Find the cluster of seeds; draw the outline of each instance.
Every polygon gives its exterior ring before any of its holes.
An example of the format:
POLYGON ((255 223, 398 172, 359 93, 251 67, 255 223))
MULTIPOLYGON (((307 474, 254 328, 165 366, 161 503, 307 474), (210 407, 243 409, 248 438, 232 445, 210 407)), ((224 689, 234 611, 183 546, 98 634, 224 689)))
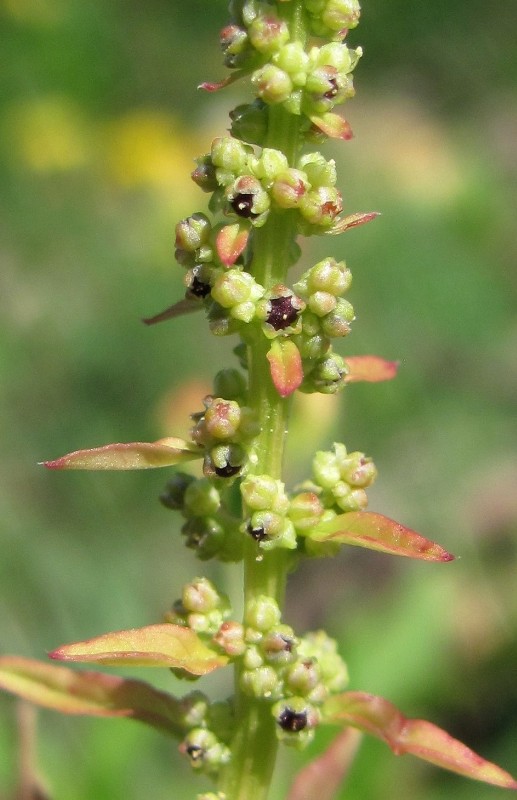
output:
MULTIPOLYGON (((231 737, 233 722, 233 711, 229 702, 210 702, 203 693, 195 691, 183 698, 181 703, 183 712, 182 717, 182 725, 187 732, 179 747, 179 752, 188 758, 193 769, 213 777, 217 775, 220 768, 230 760, 231 755, 228 743, 231 737)), ((211 793, 202 797, 211 797, 211 793)), ((213 797, 218 798, 217 793, 213 797)))

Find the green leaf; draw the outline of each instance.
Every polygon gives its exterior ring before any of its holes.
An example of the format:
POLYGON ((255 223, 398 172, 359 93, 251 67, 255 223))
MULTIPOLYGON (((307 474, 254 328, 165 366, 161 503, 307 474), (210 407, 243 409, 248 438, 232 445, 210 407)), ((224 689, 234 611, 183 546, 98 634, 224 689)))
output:
POLYGON ((91 639, 62 646, 50 653, 50 657, 57 660, 79 662, 90 662, 107 665, 165 667, 184 670, 190 674, 200 676, 208 673, 227 664, 228 658, 219 654, 207 646, 194 631, 188 628, 169 623, 164 623, 145 627, 108 633, 91 639))
POLYGON ((337 793, 341 786, 355 757, 362 735, 356 730, 348 728, 338 735, 323 753, 300 770, 291 787, 287 800, 332 800, 337 797, 337 793))
POLYGON ((0 688, 32 703, 67 714, 106 717, 127 717, 141 721, 169 734, 179 737, 183 735, 184 727, 182 720, 183 710, 182 703, 166 693, 161 692, 144 682, 93 672, 78 672, 67 667, 47 664, 34 660, 19 657, 5 656, 0 658, 0 688))
POLYGON ((318 525, 311 531, 310 538, 318 542, 333 542, 358 546, 387 553, 421 560, 445 562, 452 561, 454 557, 439 545, 429 540, 412 530, 382 515, 371 512, 358 511, 344 513, 318 525))
POLYGON ((300 385, 303 379, 303 373, 301 357, 298 349, 294 343, 288 339, 281 339, 277 338, 274 341, 267 355, 270 366, 271 375, 273 383, 280 396, 285 398, 294 392, 300 385))
POLYGON ((364 213, 358 212, 338 220, 330 229, 324 232, 328 235, 338 235, 350 229, 361 225, 373 220, 380 215, 380 212, 370 212, 364 213))
POLYGON ((314 115, 310 117, 311 122, 321 131, 331 138, 347 141, 353 138, 353 133, 350 124, 344 119, 337 114, 328 111, 320 116, 314 115))
POLYGON ((324 721, 328 723, 341 723, 355 727, 382 740, 398 755, 409 753, 436 765, 470 778, 504 788, 517 789, 517 783, 511 775, 496 765, 482 758, 465 745, 432 723, 422 720, 408 719, 390 703, 383 698, 362 692, 347 692, 327 699, 323 709, 324 721))
POLYGON ((181 439, 173 437, 168 437, 152 443, 135 442, 129 443, 116 443, 94 448, 75 451, 52 461, 41 462, 49 469, 112 470, 134 470, 170 466, 202 457, 202 452, 195 446, 181 439))
POLYGON ((244 250, 248 240, 249 234, 249 230, 240 227, 238 223, 227 225, 221 228, 217 234, 216 239, 216 247, 219 258, 226 267, 232 266, 244 250))
POLYGON ((349 356, 345 358, 349 371, 345 378, 346 383, 362 381, 371 382, 379 382, 393 379, 397 373, 399 362, 395 361, 388 361, 373 355, 366 355, 364 356, 349 356))

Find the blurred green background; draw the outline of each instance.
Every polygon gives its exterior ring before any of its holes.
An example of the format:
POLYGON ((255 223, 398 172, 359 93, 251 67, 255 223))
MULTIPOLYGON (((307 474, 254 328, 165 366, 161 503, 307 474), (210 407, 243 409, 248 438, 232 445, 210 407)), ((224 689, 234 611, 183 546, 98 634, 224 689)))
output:
MULTIPOLYGON (((414 4, 408 0, 365 0, 362 24, 349 38, 366 50, 355 77, 358 95, 346 111, 356 135, 351 142, 325 149, 337 159, 347 212, 382 210, 377 222, 336 239, 308 242, 303 267, 330 253, 345 259, 355 275, 350 297, 358 316, 351 336, 338 347, 343 354, 372 353, 401 361, 399 377, 389 384, 351 386, 337 401, 300 402, 294 410, 289 482, 305 476, 310 450, 340 440, 373 456, 381 472, 369 506, 423 532, 462 558, 446 566, 420 564, 350 549, 335 559, 306 564, 290 584, 287 618, 298 630, 326 626, 350 664, 351 687, 382 694, 409 714, 430 719, 517 774, 517 467, 515 456, 516 319, 517 79, 515 0, 500 0, 494 13, 478 0, 414 4)), ((215 370, 228 364, 234 342, 201 335, 197 316, 147 329, 139 322, 180 297, 182 272, 173 262, 173 224, 206 202, 189 178, 192 163, 227 126, 227 110, 247 96, 239 86, 209 97, 195 91, 199 82, 224 76, 216 35, 227 19, 225 1, 181 0, 0 0, 1 51, 0 104, 0 443, 0 650, 39 658, 60 643, 159 620, 187 577, 206 572, 226 585, 238 604, 239 568, 199 565, 180 543, 178 519, 156 502, 167 473, 48 474, 36 463, 74 449, 115 441, 150 440, 185 429, 215 370)), ((172 744, 145 728, 118 721, 85 720, 38 713, 37 763, 52 800, 188 800, 209 785, 193 778, 172 744)), ((341 797, 351 800, 446 799, 491 800, 500 791, 461 779, 410 759, 396 759, 381 743, 365 741, 341 797)), ((18 735, 14 700, 0 696, 0 799, 15 797, 18 735)), ((271 800, 285 798, 290 772, 323 747, 323 737, 307 754, 283 754, 271 800)), ((145 678, 183 694, 191 689, 165 675, 145 673, 145 678)), ((208 692, 228 692, 227 675, 207 679, 208 692)))

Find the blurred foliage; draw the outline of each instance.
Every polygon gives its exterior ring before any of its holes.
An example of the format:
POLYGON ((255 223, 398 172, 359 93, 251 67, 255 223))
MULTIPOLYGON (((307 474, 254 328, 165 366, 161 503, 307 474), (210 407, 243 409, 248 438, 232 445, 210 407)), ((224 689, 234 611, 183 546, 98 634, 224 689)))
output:
MULTIPOLYGON (((374 353, 401 361, 400 375, 392 384, 352 386, 340 399, 300 398, 294 409, 289 481, 304 477, 313 446, 328 447, 334 437, 373 456, 381 471, 370 507, 411 525, 462 557, 440 568, 349 549, 334 560, 305 564, 290 582, 288 617, 298 628, 328 626, 349 662, 353 687, 385 695, 410 715, 430 718, 515 773, 517 637, 515 403, 517 331, 515 316, 517 114, 513 0, 500 0, 494 13, 478 0, 416 4, 403 0, 369 0, 354 39, 366 49, 357 76, 358 95, 347 111, 357 138, 328 152, 337 158, 347 211, 380 209, 381 219, 338 240, 310 241, 304 252, 303 267, 329 252, 346 259, 355 276, 351 294, 358 318, 342 353, 374 353)), ((186 576, 204 571, 227 585, 238 606, 238 569, 197 564, 179 542, 178 520, 154 501, 168 476, 162 472, 118 475, 45 474, 35 462, 78 448, 117 440, 150 439, 184 430, 190 410, 198 408, 214 371, 229 363, 232 342, 201 335, 197 316, 145 330, 139 319, 167 307, 181 292, 181 273, 173 263, 174 222, 205 203, 188 177, 193 158, 227 127, 227 110, 243 96, 238 86, 213 97, 195 93, 197 83, 223 76, 216 34, 226 19, 225 2, 34 0, 0 0, 2 47, 0 90, 0 442, 0 607, 2 651, 41 657, 58 643, 159 620, 186 576)), ((165 740, 125 722, 64 719, 41 712, 37 762, 53 800, 165 798, 188 798, 203 788, 165 740)), ((348 782, 347 799, 392 800, 401 796, 490 800, 496 791, 393 756, 378 743, 366 741, 348 782)), ((0 697, 0 798, 12 798, 16 781, 17 732, 14 701, 0 697)), ((273 800, 284 797, 290 769, 308 756, 283 756, 273 800)), ((179 694, 190 690, 167 675, 144 675, 179 694)), ((207 680, 213 694, 230 689, 224 674, 207 680)))

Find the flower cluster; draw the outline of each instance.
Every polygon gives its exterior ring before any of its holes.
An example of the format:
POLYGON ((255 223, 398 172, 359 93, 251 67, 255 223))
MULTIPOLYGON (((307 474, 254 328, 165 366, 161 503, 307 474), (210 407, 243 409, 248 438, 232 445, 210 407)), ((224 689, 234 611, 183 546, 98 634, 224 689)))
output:
POLYGON ((320 720, 320 707, 331 693, 342 691, 348 682, 347 667, 337 653, 336 644, 323 632, 309 633, 299 640, 290 626, 283 624, 278 606, 271 597, 259 596, 249 601, 245 609, 244 624, 233 622, 224 622, 214 640, 226 653, 240 663, 240 685, 245 694, 268 703, 277 724, 277 736, 288 744, 303 747, 313 739, 314 731, 320 720))

